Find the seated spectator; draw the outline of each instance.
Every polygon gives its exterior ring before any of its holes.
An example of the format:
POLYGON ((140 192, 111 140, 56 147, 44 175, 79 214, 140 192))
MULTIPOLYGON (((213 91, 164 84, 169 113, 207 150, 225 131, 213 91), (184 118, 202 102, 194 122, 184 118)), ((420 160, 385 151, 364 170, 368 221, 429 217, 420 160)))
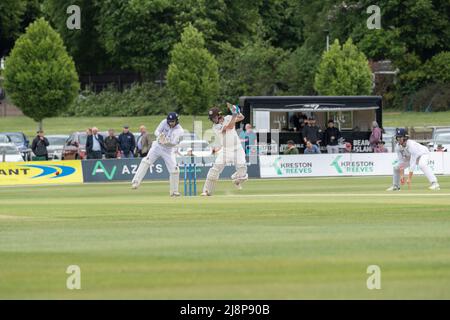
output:
POLYGON ((385 146, 385 142, 383 141, 379 141, 377 145, 374 150, 375 153, 387 153, 388 151, 386 147, 385 146))
POLYGON ((352 144, 348 142, 346 143, 345 144, 344 153, 352 153, 352 144))
POLYGON ((306 143, 306 147, 304 151, 304 154, 319 154, 321 153, 319 147, 311 142, 312 141, 307 141, 306 143))
POLYGON ((284 155, 292 155, 299 154, 299 151, 297 147, 296 149, 295 142, 293 140, 289 140, 288 142, 287 140, 287 145, 288 145, 287 149, 284 151, 284 155))
POLYGON ((442 144, 438 144, 436 151, 437 152, 447 152, 447 149, 444 148, 442 144))

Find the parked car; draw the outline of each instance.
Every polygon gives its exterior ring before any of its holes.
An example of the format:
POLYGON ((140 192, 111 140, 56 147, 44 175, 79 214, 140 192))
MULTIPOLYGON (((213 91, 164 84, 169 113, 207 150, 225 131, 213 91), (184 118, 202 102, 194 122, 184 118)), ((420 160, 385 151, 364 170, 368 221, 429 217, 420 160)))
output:
POLYGON ((31 160, 31 154, 30 143, 27 137, 24 133, 20 132, 2 132, 4 133, 0 133, 0 135, 4 135, 8 136, 11 140, 11 142, 15 144, 21 153, 24 160, 27 161, 31 160))
MULTIPOLYGON (((141 133, 139 132, 135 132, 134 131, 133 136, 134 134, 136 145, 139 137, 140 137, 141 133)), ((116 135, 117 139, 119 136, 120 135, 116 135)))
POLYGON ((73 132, 66 141, 62 151, 62 160, 76 160, 80 159, 81 160, 86 158, 86 146, 87 136, 86 132, 73 132))
POLYGON ((207 157, 212 156, 212 149, 208 142, 204 140, 185 140, 180 142, 178 149, 178 153, 183 156, 186 156, 188 152, 188 149, 192 149, 192 152, 194 156, 199 157, 207 157))
POLYGON ((438 145, 442 145, 442 146, 446 151, 450 150, 450 128, 446 127, 448 128, 435 128, 433 132, 433 134, 432 141, 428 144, 430 151, 436 151, 438 147, 438 145))
POLYGON ((13 143, 0 143, 0 162, 20 162, 24 161, 24 160, 20 151, 17 146, 13 143))
MULTIPOLYGON (((87 158, 86 150, 86 146, 87 136, 86 132, 73 132, 66 141, 62 151, 62 160, 83 160, 87 158)), ((98 134, 102 135, 105 139, 108 135, 108 132, 99 132, 98 134)))
POLYGON ((69 137, 69 135, 49 135, 45 137, 47 138, 49 142, 49 146, 47 147, 49 158, 50 159, 57 160, 61 160, 64 147, 69 137))
POLYGON ((1 134, 0 137, 0 143, 10 143, 12 142, 10 137, 6 135, 1 134))

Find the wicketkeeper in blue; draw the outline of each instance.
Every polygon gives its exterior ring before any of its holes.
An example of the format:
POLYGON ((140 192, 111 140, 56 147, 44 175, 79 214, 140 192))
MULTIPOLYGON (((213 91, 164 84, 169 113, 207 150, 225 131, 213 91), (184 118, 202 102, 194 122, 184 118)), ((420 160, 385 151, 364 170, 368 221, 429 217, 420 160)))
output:
POLYGON ((132 188, 137 190, 149 169, 160 156, 164 161, 170 176, 169 180, 170 188, 170 196, 175 197, 180 196, 179 189, 179 170, 176 159, 176 150, 182 135, 185 132, 179 123, 178 113, 172 112, 159 125, 155 132, 155 136, 157 137, 157 141, 153 143, 148 155, 142 160, 136 173, 132 181, 132 188))

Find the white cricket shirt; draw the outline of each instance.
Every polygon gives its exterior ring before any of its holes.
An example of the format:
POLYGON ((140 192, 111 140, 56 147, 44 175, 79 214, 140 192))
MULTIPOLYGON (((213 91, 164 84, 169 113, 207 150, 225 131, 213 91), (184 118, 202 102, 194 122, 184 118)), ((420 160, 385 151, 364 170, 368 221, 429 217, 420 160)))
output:
POLYGON ((173 128, 171 128, 167 122, 166 118, 165 120, 161 121, 161 122, 155 132, 155 137, 156 135, 157 139, 162 132, 170 143, 170 145, 169 146, 165 145, 160 145, 167 148, 172 148, 178 145, 179 143, 180 137, 183 135, 184 131, 182 127, 178 124, 173 128))
POLYGON ((405 148, 407 152, 411 155, 410 163, 410 167, 409 168, 410 172, 413 172, 416 167, 418 158, 419 158, 424 155, 428 155, 429 151, 427 147, 420 144, 413 140, 408 140, 405 148))
POLYGON ((223 132, 224 127, 225 127, 232 121, 232 117, 233 116, 229 115, 224 117, 223 123, 213 125, 213 129, 218 138, 218 142, 224 150, 237 150, 238 148, 242 148, 241 142, 239 137, 235 128, 223 132))

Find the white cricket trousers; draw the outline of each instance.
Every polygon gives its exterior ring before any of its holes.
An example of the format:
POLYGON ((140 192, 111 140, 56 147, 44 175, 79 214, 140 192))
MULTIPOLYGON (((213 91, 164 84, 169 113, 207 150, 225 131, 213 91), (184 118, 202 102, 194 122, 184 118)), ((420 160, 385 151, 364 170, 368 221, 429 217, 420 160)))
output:
POLYGON ((436 177, 429 166, 428 165, 429 160, 429 156, 430 155, 426 154, 420 157, 417 165, 420 169, 425 175, 430 183, 435 183, 437 182, 437 178, 436 177))

